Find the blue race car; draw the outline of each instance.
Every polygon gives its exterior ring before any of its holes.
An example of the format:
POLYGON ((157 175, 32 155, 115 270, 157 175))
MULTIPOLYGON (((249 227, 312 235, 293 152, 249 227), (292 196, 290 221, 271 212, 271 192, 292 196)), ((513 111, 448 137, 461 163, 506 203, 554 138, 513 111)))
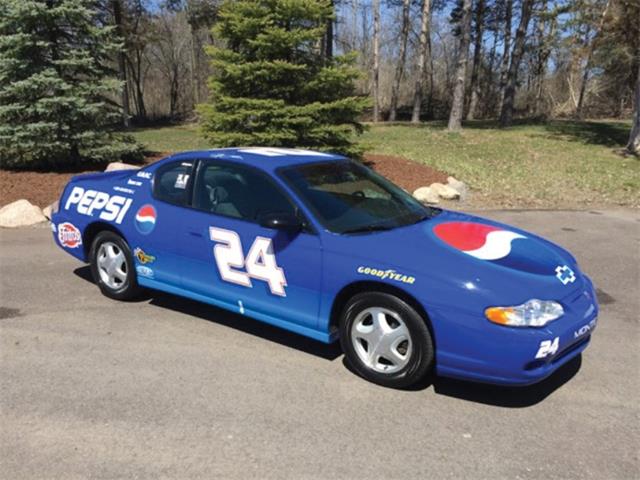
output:
POLYGON ((359 375, 380 385, 402 388, 417 382, 431 371, 443 376, 507 385, 527 385, 541 380, 584 350, 596 325, 598 307, 591 280, 579 270, 575 258, 563 249, 528 232, 474 216, 424 206, 407 193, 359 163, 340 156, 310 151, 272 148, 244 148, 178 153, 141 169, 75 176, 66 187, 52 219, 55 240, 63 250, 91 265, 92 275, 102 292, 113 299, 130 300, 143 287, 165 291, 221 307, 324 342, 340 341, 348 362, 359 375))

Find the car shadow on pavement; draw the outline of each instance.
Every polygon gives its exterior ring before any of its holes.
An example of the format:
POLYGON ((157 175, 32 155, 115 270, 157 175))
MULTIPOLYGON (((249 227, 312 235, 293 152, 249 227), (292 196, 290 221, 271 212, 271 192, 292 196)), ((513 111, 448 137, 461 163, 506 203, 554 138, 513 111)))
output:
POLYGON ((441 377, 435 379, 432 383, 435 393, 477 403, 508 408, 524 408, 538 404, 574 377, 581 368, 582 355, 579 355, 558 369, 553 374, 537 384, 523 387, 507 387, 469 382, 441 377))
MULTIPOLYGON (((193 316, 231 328, 291 348, 331 361, 339 357, 342 353, 339 343, 327 344, 275 327, 260 321, 247 321, 247 317, 214 306, 175 295, 149 289, 145 289, 140 297, 136 298, 133 302, 145 302, 158 307, 193 316)), ((94 283, 89 266, 84 266, 74 270, 74 274, 86 281, 94 283)))
MULTIPOLYGON (((332 361, 343 355, 338 341, 328 345, 259 321, 247 321, 246 317, 211 305, 155 290, 145 289, 142 295, 132 302, 147 302, 152 305, 206 320, 291 348, 328 360, 332 361)), ((404 390, 418 393, 432 386, 435 393, 477 403, 508 408, 523 408, 533 406, 543 400, 574 377, 581 368, 582 356, 578 355, 547 378, 536 384, 524 387, 506 387, 439 377, 428 376, 422 381, 404 390)), ((86 281, 94 284, 89 265, 74 269, 74 274, 86 281)), ((343 365, 353 373, 357 374, 343 357, 343 365)))

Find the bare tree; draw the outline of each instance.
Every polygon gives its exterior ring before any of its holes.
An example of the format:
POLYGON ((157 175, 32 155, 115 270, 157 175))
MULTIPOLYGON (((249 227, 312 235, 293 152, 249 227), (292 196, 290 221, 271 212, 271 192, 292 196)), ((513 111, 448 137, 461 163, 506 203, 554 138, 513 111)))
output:
POLYGON ((589 41, 588 35, 586 40, 588 45, 587 48, 587 55, 586 62, 581 81, 580 90, 576 111, 576 117, 582 118, 584 101, 589 74, 592 67, 592 60, 595 47, 597 41, 604 24, 605 20, 610 4, 610 0, 606 0, 606 1, 601 14, 599 23, 592 39, 589 41))
POLYGON ((521 60, 523 55, 527 31, 531 15, 534 0, 523 0, 522 4, 521 19, 516 33, 515 40, 505 87, 504 96, 500 118, 500 126, 505 127, 512 123, 518 72, 521 60))
POLYGON ((635 91, 635 110, 633 124, 628 143, 626 147, 629 152, 637 155, 640 154, 640 65, 638 71, 636 82, 635 91))
POLYGON ((423 95, 424 79, 426 64, 426 58, 428 47, 429 28, 431 12, 431 0, 423 0, 421 11, 421 24, 419 42, 419 49, 417 69, 415 83, 413 109, 411 123, 420 123, 420 118, 423 95))
POLYGON ((505 10, 504 15, 504 33, 503 31, 504 38, 503 53, 500 72, 499 93, 499 106, 498 111, 501 111, 503 102, 510 60, 511 46, 511 33, 513 9, 513 0, 504 0, 504 6, 505 10))
POLYGON ((373 0, 374 31, 373 32, 373 64, 372 79, 373 85, 372 85, 374 101, 373 110, 373 122, 378 122, 380 115, 379 77, 379 73, 380 51, 379 47, 380 27, 380 0, 373 0))
MULTIPOLYGON (((121 91, 122 115, 123 126, 126 128, 130 128, 129 100, 127 80, 126 57, 125 49, 123 47, 118 53, 118 70, 120 81, 122 82, 121 91)), ((119 36, 124 39, 122 10, 121 0, 112 0, 111 2, 116 30, 119 36)))
POLYGON ((485 7, 485 0, 476 0, 475 19, 474 46, 474 52, 470 85, 471 97, 468 111, 467 118, 474 119, 480 93, 480 87, 478 78, 481 60, 485 7))
POLYGON ((448 128, 449 131, 456 131, 461 130, 464 105, 466 74, 468 59, 471 28, 471 0, 463 0, 462 11, 462 15, 460 23, 460 40, 457 60, 455 81, 452 104, 449 117, 448 128))
POLYGON ((389 116, 389 121, 396 121, 397 109, 400 85, 403 75, 405 66, 407 45, 410 23, 410 10, 411 0, 403 0, 402 9, 402 23, 400 39, 400 44, 399 57, 397 63, 393 82, 389 116))

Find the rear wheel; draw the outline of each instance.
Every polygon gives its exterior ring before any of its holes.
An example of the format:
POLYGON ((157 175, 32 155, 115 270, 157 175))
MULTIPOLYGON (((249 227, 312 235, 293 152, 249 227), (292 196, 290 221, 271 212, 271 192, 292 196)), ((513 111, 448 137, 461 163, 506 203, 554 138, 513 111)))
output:
POLYGON ((117 300, 129 300, 138 295, 140 291, 137 281, 132 255, 129 246, 123 238, 111 231, 103 231, 96 236, 92 244, 90 252, 90 259, 91 269, 94 280, 104 295, 117 300))
POLYGON ((402 300, 390 294, 374 292, 357 294, 345 306, 340 324, 340 336, 342 348, 348 362, 357 373, 366 379, 386 387, 399 388, 407 387, 424 378, 432 366, 434 355, 432 339, 424 319, 412 307, 402 300))

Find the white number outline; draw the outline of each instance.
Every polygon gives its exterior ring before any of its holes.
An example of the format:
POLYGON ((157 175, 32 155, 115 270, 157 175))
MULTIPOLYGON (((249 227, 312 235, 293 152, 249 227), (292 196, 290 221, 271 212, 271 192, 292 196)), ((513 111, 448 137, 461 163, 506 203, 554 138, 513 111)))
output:
POLYGON ((545 358, 550 355, 554 355, 558 351, 559 345, 559 337, 556 337, 552 340, 545 340, 541 342, 537 353, 535 357, 536 359, 540 359, 545 358))
POLYGON ((212 248, 218 270, 223 280, 231 283, 250 288, 254 287, 250 279, 262 280, 267 283, 272 294, 277 296, 286 297, 285 287, 288 285, 284 271, 278 264, 273 249, 272 239, 260 236, 256 237, 246 257, 244 256, 241 239, 235 231, 209 226, 209 233, 210 239, 217 244, 212 248))

